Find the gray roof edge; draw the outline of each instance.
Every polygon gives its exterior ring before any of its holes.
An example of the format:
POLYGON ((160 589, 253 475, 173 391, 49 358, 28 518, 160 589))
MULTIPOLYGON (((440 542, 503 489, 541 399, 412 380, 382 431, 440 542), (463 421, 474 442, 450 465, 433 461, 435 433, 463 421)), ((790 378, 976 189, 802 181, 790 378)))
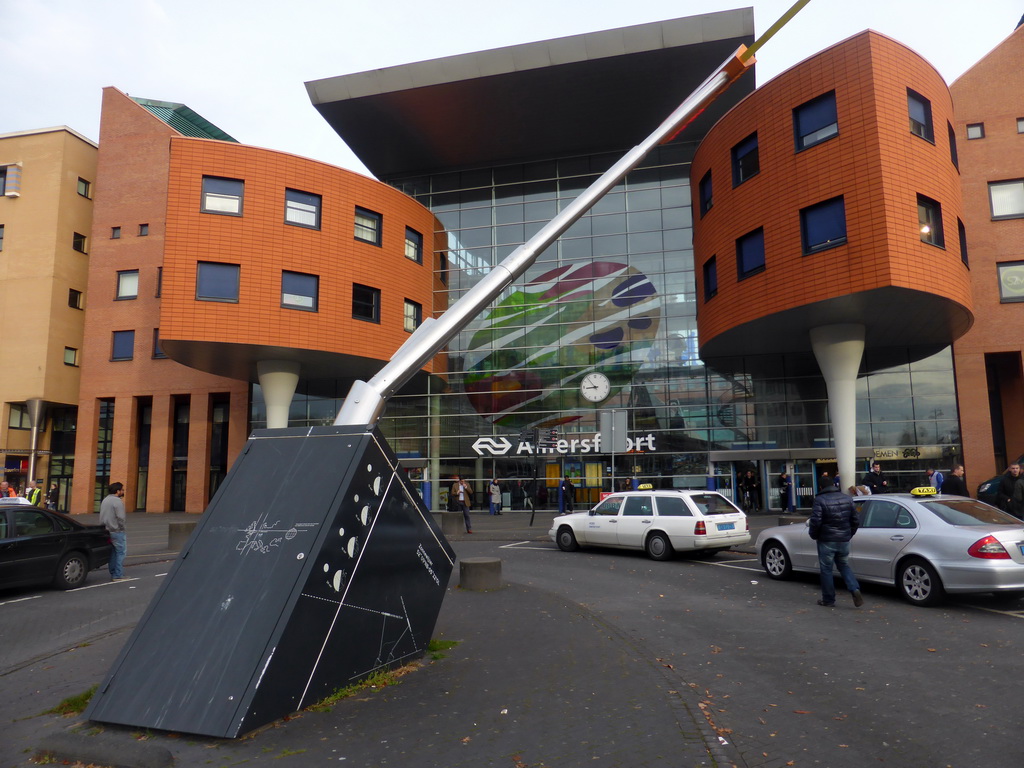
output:
POLYGON ((753 7, 744 7, 739 9, 715 12, 504 47, 308 81, 305 85, 313 106, 379 94, 543 67, 553 64, 567 64, 626 54, 754 36, 753 7))

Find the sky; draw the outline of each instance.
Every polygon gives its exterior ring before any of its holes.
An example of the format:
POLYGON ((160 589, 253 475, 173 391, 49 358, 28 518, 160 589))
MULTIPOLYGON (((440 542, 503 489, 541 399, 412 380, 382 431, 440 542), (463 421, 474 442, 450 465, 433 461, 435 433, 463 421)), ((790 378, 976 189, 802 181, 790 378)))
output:
MULTIPOLYGON (((470 52, 749 6, 754 7, 755 33, 759 37, 796 0, 513 0, 382 0, 372 3, 345 0, 0 0, 4 61, 0 74, 0 134, 63 125, 98 141, 101 89, 110 85, 133 96, 185 104, 242 143, 289 152, 367 174, 366 169, 314 109, 303 85, 308 81, 470 52)), ((926 0, 810 0, 809 4, 757 54, 758 85, 830 45, 869 28, 888 35, 921 54, 950 84, 1012 32, 1024 13, 1024 0, 926 0)))

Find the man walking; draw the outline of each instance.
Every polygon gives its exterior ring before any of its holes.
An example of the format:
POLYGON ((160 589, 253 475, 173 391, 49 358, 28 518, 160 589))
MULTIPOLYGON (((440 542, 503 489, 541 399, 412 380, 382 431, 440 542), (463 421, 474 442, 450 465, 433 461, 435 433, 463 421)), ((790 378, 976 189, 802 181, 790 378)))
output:
POLYGON ((944 479, 940 491, 942 494, 969 497, 969 493, 964 478, 964 466, 961 464, 955 464, 950 475, 944 479))
POLYGON ((865 474, 861 483, 869 489, 872 495, 888 492, 888 481, 882 473, 880 463, 874 462, 869 473, 865 474))
POLYGON ((836 597, 832 565, 836 566, 852 596, 855 607, 864 605, 858 582, 849 565, 850 541, 860 526, 859 516, 850 496, 833 486, 827 486, 815 497, 809 522, 809 536, 817 542, 822 598, 816 602, 819 606, 834 607, 836 597))
POLYGON ((126 552, 126 530, 125 526, 126 516, 123 499, 124 493, 124 487, 122 483, 116 482, 108 485, 108 494, 101 503, 100 512, 100 522, 108 531, 113 549, 108 566, 112 581, 118 581, 124 579, 123 564, 126 552))
POLYGON ((1001 477, 997 491, 997 505, 1000 509, 1016 516, 1018 516, 1014 510, 1013 498, 1015 485, 1021 476, 1021 465, 1015 462, 1006 467, 1008 468, 1001 477))

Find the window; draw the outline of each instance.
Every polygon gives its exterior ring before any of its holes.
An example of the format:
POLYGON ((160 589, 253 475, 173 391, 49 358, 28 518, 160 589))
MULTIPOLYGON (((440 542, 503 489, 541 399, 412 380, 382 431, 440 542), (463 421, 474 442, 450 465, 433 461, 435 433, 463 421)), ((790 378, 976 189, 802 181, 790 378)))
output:
POLYGON ((318 310, 318 276, 288 271, 282 271, 281 307, 306 310, 314 312, 318 310))
POLYGON ((710 210, 713 205, 712 171, 708 170, 702 177, 699 183, 698 193, 699 195, 699 205, 700 215, 703 216, 710 210))
POLYGON ((845 208, 843 197, 838 197, 808 207, 800 211, 801 230, 804 255, 835 247, 846 243, 845 208))
POLYGON ((204 176, 202 183, 202 212, 240 216, 242 212, 244 185, 243 181, 234 179, 204 176))
POLYGON ((17 403, 11 403, 9 413, 9 427, 13 429, 31 429, 31 423, 29 417, 27 406, 17 403))
POLYGON ((64 365, 78 367, 78 350, 74 348, 66 347, 64 349, 64 365))
POLYGON ((965 226, 960 218, 957 218, 958 230, 958 235, 962 262, 969 267, 968 250, 965 226))
POLYGON ((120 239, 121 235, 121 227, 111 227, 111 239, 120 239))
POLYGON ((77 190, 78 194, 86 198, 91 198, 91 183, 83 178, 78 178, 77 185, 77 190))
POLYGON ((405 243, 405 254, 407 258, 417 263, 422 264, 423 254, 423 236, 418 232, 406 226, 405 243))
POLYGON ((11 165, 0 166, 0 196, 15 197, 20 196, 20 189, 21 167, 16 164, 11 165))
POLYGON ((162 288, 162 266, 157 266, 157 272, 156 291, 155 296, 159 298, 161 296, 162 288))
POLYGON ((1017 133, 1024 133, 1024 118, 1017 118, 1017 133))
POLYGON ((966 135, 968 140, 981 139, 985 137, 984 123, 975 123, 966 125, 966 135))
POLYGON ((285 189, 285 222, 293 225, 316 229, 320 229, 320 218, 322 200, 321 196, 292 189, 285 189))
POLYGON ((196 296, 197 300, 232 302, 237 302, 239 298, 240 265, 210 262, 198 262, 197 267, 196 296))
POLYGON ((4 166, 0 168, 0 196, 6 195, 7 177, 7 168, 8 167, 4 166))
POLYGON ((944 247, 944 240, 940 204, 936 201, 918 194, 918 212, 921 241, 930 244, 940 247, 944 247))
POLYGON ((404 303, 404 329, 408 332, 413 332, 422 322, 422 306, 415 302, 406 299, 404 303))
POLYGON ((380 322, 380 290, 370 287, 357 284, 353 284, 352 299, 353 308, 352 313, 353 318, 376 322, 380 322))
POLYGON ((155 359, 162 359, 167 358, 167 356, 162 349, 160 343, 159 328, 154 328, 153 333, 153 344, 152 357, 155 359))
POLYGON ((77 233, 73 233, 73 241, 72 246, 74 250, 83 253, 87 253, 87 238, 84 234, 77 233))
POLYGON ((757 134, 755 132, 733 147, 732 152, 733 182, 734 188, 759 172, 759 159, 757 134))
POLYGON ((0 223, 0 251, 4 250, 3 249, 4 231, 4 225, 0 223))
POLYGON ((112 335, 112 344, 111 361, 125 361, 133 359, 135 333, 133 329, 126 331, 114 331, 112 335))
POLYGON ((148 236, 149 232, 149 227, 148 223, 144 223, 139 225, 138 234, 139 237, 143 237, 148 236))
POLYGON ((136 299, 138 295, 139 275, 139 270, 130 270, 126 271, 119 271, 117 274, 117 285, 116 300, 132 299, 136 299))
POLYGON ((930 142, 934 142, 931 107, 929 100, 911 89, 907 89, 908 108, 910 123, 910 132, 930 142))
POLYGON ((947 122, 948 136, 951 162, 958 171, 959 169, 956 133, 951 123, 947 122))
POLYGON ((831 91, 807 102, 793 109, 793 118, 796 148, 798 152, 827 140, 838 134, 837 110, 835 96, 835 92, 831 91))
POLYGON ((381 245, 382 215, 377 213, 357 207, 355 210, 355 239, 373 244, 379 246, 381 245))
POLYGON ((68 300, 68 306, 75 309, 83 309, 83 295, 81 291, 74 289, 69 289, 68 300))
POLYGON ((1000 298, 1001 303, 1007 303, 1024 302, 1024 261, 997 263, 1000 298))
POLYGON ((992 218, 995 219, 1024 217, 1024 180, 1018 180, 990 182, 989 187, 990 201, 992 218))
POLYGON ((765 270, 764 229, 760 228, 736 240, 737 258, 737 271, 738 279, 742 279, 765 270))
POLYGON ((703 278, 704 298, 706 302, 717 295, 718 289, 717 266, 717 257, 713 256, 703 264, 703 278))

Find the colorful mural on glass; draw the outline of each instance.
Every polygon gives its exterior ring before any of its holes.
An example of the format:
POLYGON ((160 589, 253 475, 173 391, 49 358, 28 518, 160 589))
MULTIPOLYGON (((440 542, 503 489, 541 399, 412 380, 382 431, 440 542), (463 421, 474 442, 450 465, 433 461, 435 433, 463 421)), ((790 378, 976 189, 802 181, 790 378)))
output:
POLYGON ((630 383, 654 341, 661 319, 661 306, 655 287, 645 275, 624 263, 594 262, 555 268, 508 294, 481 319, 482 328, 472 334, 466 353, 465 390, 476 412, 508 428, 550 426, 579 419, 580 413, 602 406, 580 397, 580 382, 589 372, 600 371, 612 382, 608 400, 630 383))

